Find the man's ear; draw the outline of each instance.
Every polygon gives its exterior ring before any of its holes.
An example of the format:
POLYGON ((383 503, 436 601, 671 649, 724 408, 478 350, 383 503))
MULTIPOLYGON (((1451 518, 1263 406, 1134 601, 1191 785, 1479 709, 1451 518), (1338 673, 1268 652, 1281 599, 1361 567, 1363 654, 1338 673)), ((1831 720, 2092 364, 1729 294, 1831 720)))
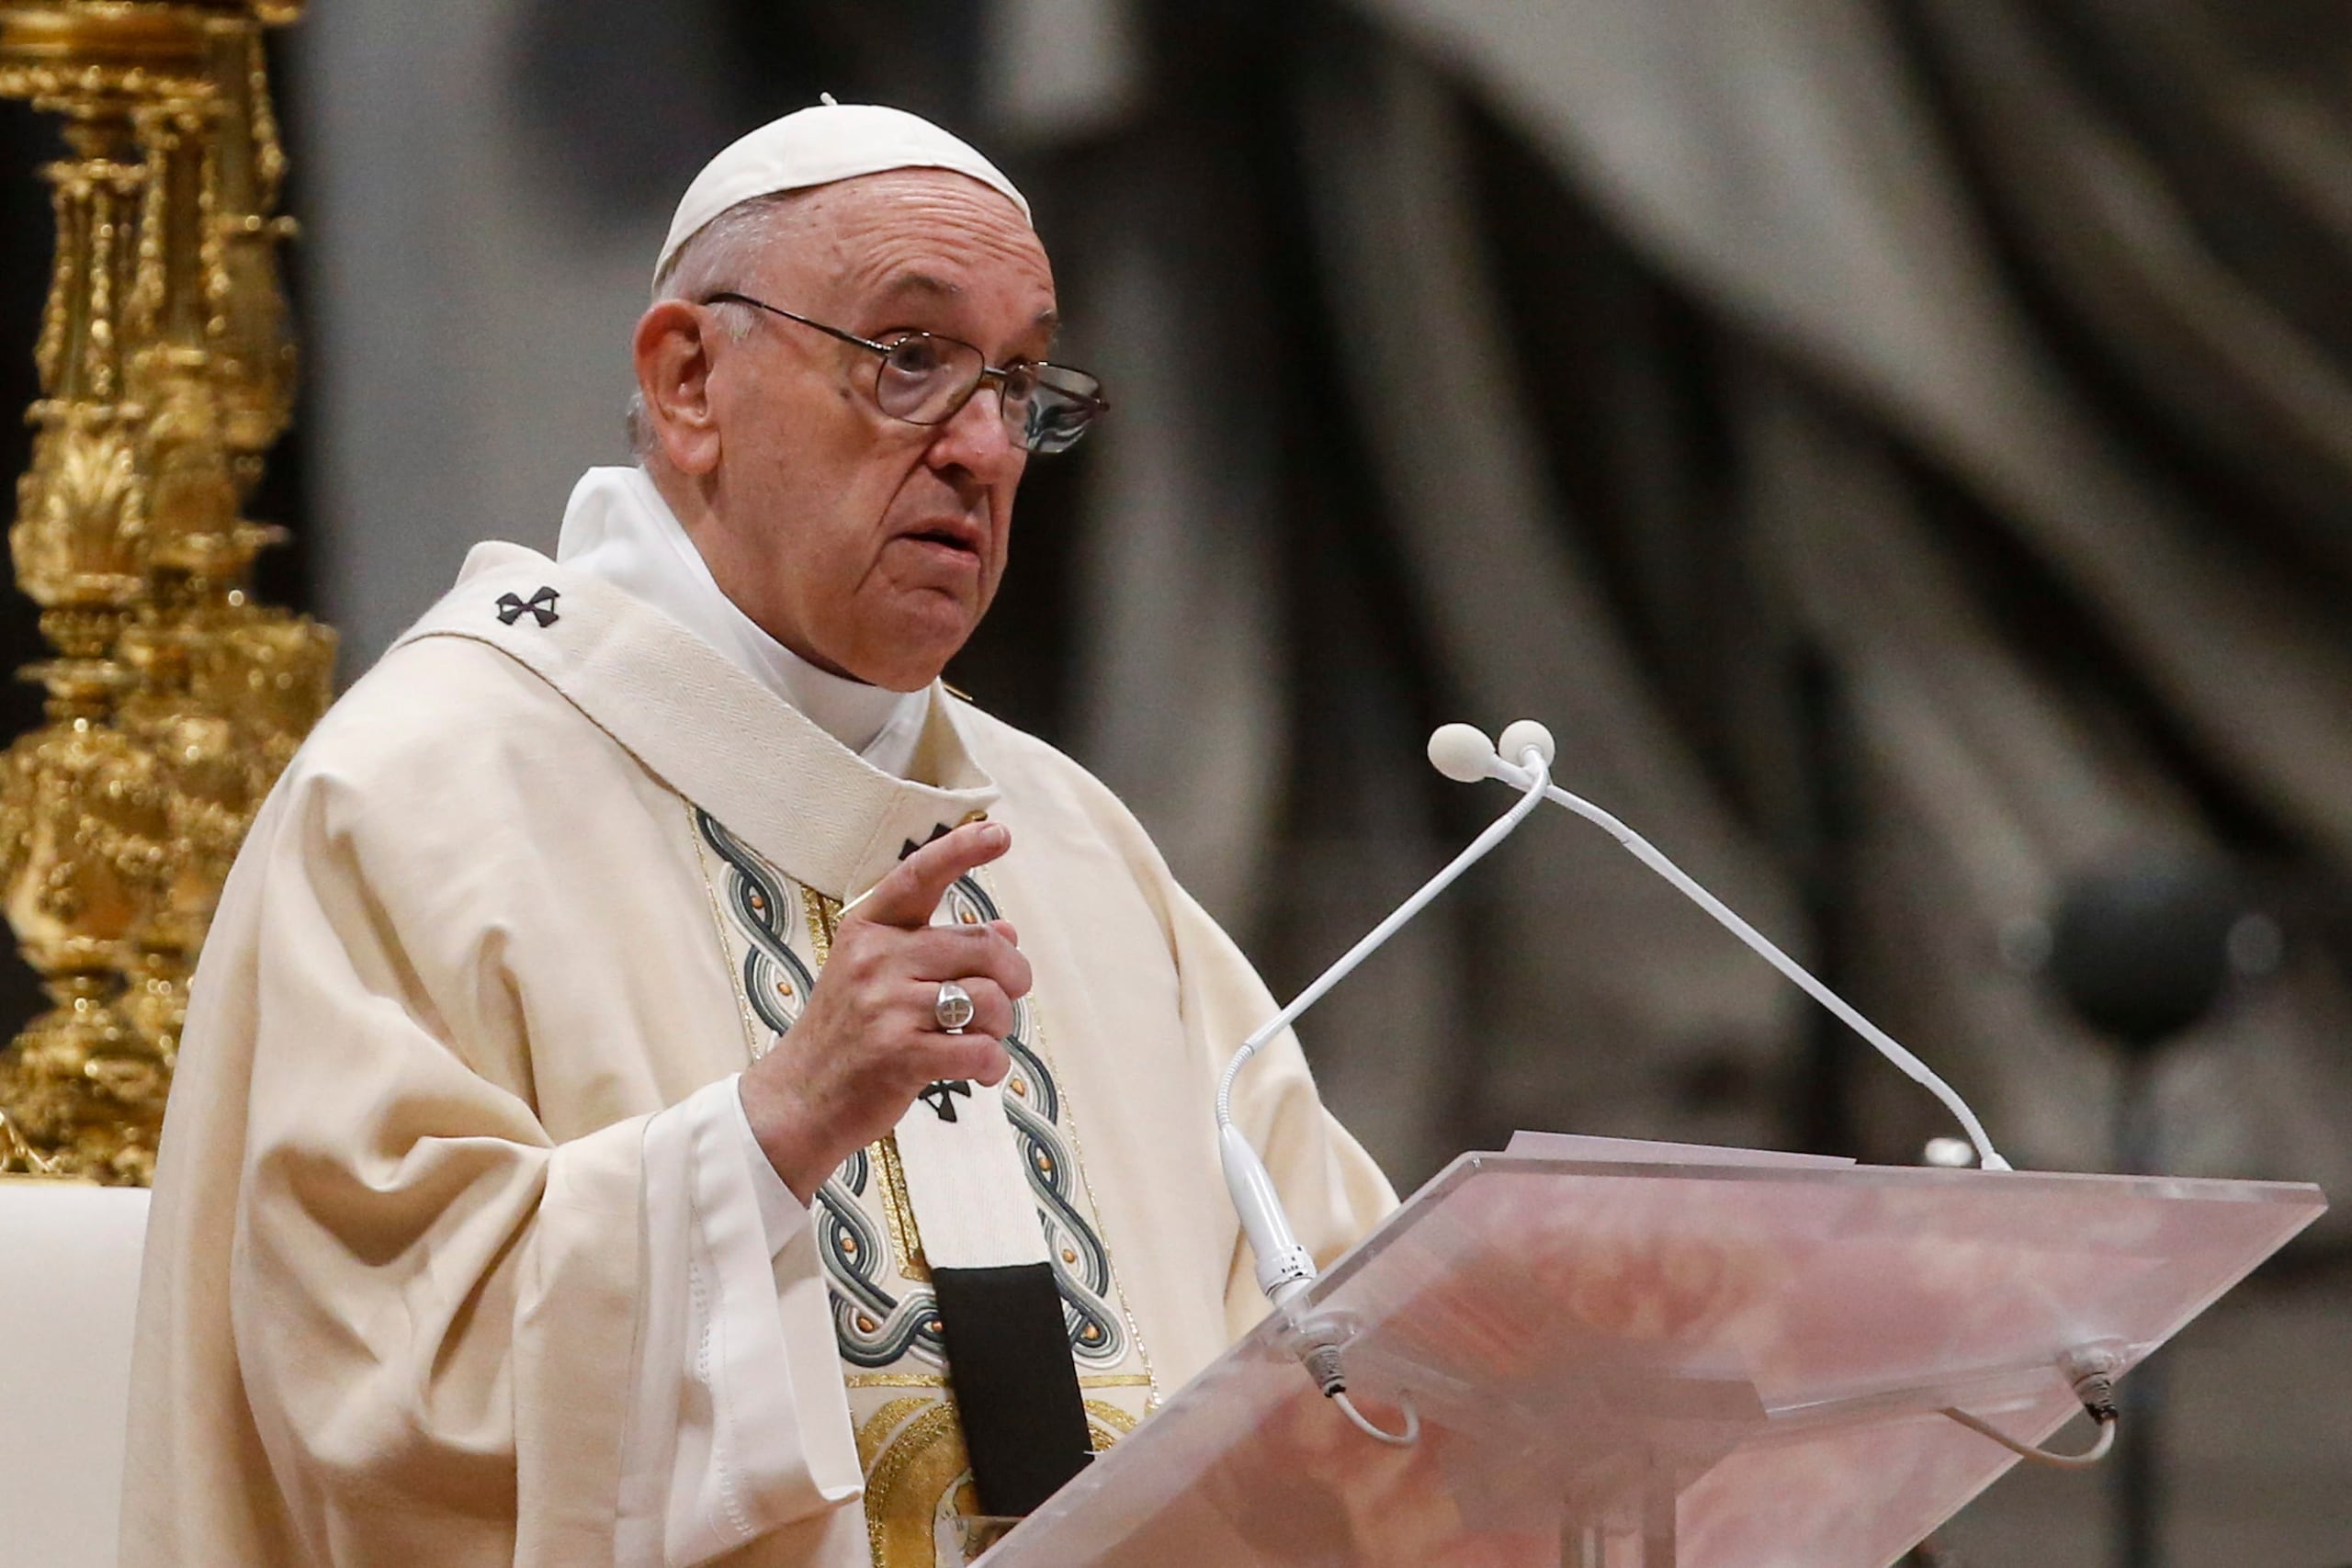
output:
POLYGON ((639 321, 633 338, 634 366, 649 426, 669 463, 683 474, 699 478, 717 468, 722 444, 708 387, 712 368, 708 331, 712 319, 707 311, 677 299, 657 301, 639 321))

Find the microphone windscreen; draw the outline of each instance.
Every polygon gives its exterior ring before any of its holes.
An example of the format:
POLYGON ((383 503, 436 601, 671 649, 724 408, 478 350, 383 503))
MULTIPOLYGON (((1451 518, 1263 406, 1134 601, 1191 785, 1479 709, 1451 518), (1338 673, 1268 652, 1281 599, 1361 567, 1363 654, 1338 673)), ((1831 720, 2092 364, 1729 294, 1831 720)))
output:
POLYGON ((1522 765, 1523 753, 1530 749, 1536 750, 1548 770, 1555 759, 1556 750, 1553 736, 1545 726, 1532 719, 1520 719, 1507 727, 1498 739, 1498 750, 1500 756, 1515 766, 1522 765))
POLYGON ((1428 757, 1436 771, 1455 782, 1476 783, 1492 776, 1498 755, 1493 742, 1474 727, 1462 723, 1451 723, 1439 728, 1430 737, 1428 747, 1428 757))

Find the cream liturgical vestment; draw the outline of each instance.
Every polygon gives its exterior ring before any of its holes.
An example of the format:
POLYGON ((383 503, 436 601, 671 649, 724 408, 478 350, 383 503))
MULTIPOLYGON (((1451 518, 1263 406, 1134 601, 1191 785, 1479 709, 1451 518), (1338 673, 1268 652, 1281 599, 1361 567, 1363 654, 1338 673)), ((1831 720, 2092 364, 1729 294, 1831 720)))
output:
MULTIPOLYGON (((453 591, 328 716, 270 796, 230 882, 197 980, 153 1212, 137 1350, 122 1562, 149 1564, 954 1563, 950 1516, 975 1510, 922 1224, 953 1195, 925 1195, 913 1122, 844 1163, 805 1213, 758 1159, 742 1123, 734 1078, 791 1026, 821 974, 837 911, 931 836, 983 811, 1013 829, 1012 852, 956 886, 942 919, 1013 920, 1035 972, 1002 1087, 936 1086, 949 1108, 1001 1128, 1027 1246, 1051 1262, 1092 1442, 1111 1444, 1264 1312, 1217 1169, 1213 1097, 1227 1055, 1274 1007, 1243 957, 1174 882, 1138 824, 1101 784, 1057 750, 933 688, 901 780, 864 761, 724 653, 638 596, 516 546, 481 546, 453 591)), ((1328 1261, 1394 1202, 1376 1169, 1321 1108, 1296 1044, 1285 1037, 1240 1081, 1235 1118, 1265 1155, 1306 1244, 1328 1261)))

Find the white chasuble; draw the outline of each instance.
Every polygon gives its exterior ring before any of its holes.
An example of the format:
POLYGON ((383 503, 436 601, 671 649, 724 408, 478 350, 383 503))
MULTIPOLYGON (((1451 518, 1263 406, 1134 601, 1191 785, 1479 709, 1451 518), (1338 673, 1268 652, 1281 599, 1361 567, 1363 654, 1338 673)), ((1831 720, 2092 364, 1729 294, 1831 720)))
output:
MULTIPOLYGON (((820 981, 828 910, 872 886, 908 845, 982 810, 1012 829, 1012 849, 949 900, 948 918, 1011 918, 1036 977, 1001 1092, 942 1095, 959 1112, 1001 1117, 1055 1285, 1092 1436, 1109 1441, 1263 1314, 1217 1166, 1213 1099, 1226 1056, 1274 1007, 1240 954, 1181 888, 1115 796, 1063 755, 934 688, 905 781, 871 768, 707 644, 631 594, 522 547, 480 547, 455 588, 321 723, 264 806, 225 890, 194 987, 152 1213, 134 1365, 121 1559, 124 1567, 695 1564, 825 1568, 934 1562, 967 1498, 915 1193, 890 1140, 846 1162, 804 1215, 756 1156, 733 1082, 820 981)), ((1264 1154, 1308 1247, 1329 1262, 1394 1202, 1378 1172, 1321 1108, 1295 1042, 1283 1037, 1238 1086, 1235 1118, 1264 1154)))

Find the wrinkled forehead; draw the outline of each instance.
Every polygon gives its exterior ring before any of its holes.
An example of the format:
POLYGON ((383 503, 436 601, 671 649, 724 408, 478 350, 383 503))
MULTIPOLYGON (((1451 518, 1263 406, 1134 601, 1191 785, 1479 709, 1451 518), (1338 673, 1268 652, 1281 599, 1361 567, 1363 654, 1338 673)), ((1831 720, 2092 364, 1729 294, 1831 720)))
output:
POLYGON ((1054 290, 1050 261, 1027 213, 994 188, 956 173, 933 169, 910 169, 865 175, 792 194, 766 237, 758 268, 765 276, 842 298, 899 297, 944 304, 978 294, 1036 297, 1039 310, 1050 314, 1054 290))

